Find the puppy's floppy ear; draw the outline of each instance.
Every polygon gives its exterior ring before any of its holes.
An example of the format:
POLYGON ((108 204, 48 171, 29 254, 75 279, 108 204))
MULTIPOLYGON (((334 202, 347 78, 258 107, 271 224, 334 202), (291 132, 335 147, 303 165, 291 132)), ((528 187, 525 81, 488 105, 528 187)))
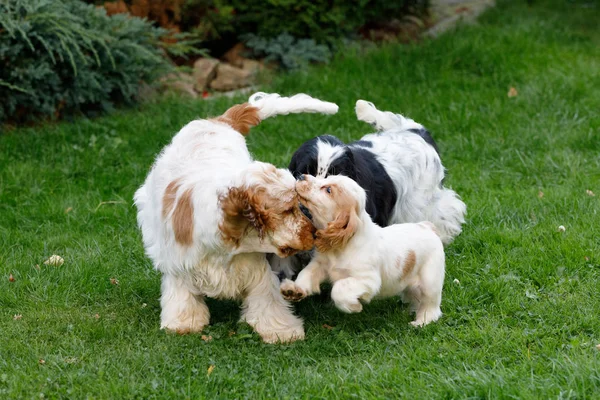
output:
POLYGON ((219 227, 224 240, 232 243, 237 246, 249 227, 256 229, 260 238, 264 237, 266 225, 264 218, 260 210, 257 210, 252 199, 252 195, 247 188, 246 190, 239 188, 231 187, 226 194, 220 196, 219 201, 223 214, 223 220, 220 222, 219 227))
POLYGON ((316 234, 315 245, 320 252, 326 252, 330 250, 343 247, 352 237, 356 233, 360 220, 354 207, 353 208, 344 210, 338 215, 334 221, 330 222, 325 229, 317 230, 316 234))

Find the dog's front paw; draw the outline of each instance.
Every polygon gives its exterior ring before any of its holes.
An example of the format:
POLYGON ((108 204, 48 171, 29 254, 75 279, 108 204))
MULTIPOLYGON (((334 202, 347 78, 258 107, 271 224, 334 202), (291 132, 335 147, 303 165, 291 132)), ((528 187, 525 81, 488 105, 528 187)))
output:
POLYGON ((300 327, 293 329, 276 331, 260 332, 259 333, 263 341, 270 344, 277 343, 290 343, 299 340, 304 340, 305 336, 304 328, 300 327))
POLYGON ((287 300, 296 302, 301 300, 307 297, 307 293, 294 282, 288 279, 284 279, 280 286, 280 291, 283 297, 287 300))
POLYGON ((363 309, 363 307, 360 301, 357 300, 352 302, 348 301, 344 302, 335 302, 336 307, 341 311, 347 313, 351 314, 352 313, 360 313, 363 309))

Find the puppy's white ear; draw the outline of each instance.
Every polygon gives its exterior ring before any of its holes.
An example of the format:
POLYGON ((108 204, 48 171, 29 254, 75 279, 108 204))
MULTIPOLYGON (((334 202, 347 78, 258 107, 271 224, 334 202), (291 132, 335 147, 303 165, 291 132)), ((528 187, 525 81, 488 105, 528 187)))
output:
POLYGON ((344 247, 349 240, 353 237, 357 230, 360 222, 359 218, 354 207, 347 210, 343 210, 336 218, 334 221, 330 222, 325 229, 317 230, 316 234, 315 245, 319 252, 326 252, 333 249, 344 247))
POLYGON ((323 101, 304 94, 297 94, 291 97, 282 97, 276 93, 268 93, 258 92, 249 97, 249 103, 258 109, 258 114, 261 120, 278 115, 286 115, 292 113, 312 113, 333 114, 337 113, 339 107, 334 103, 323 101))

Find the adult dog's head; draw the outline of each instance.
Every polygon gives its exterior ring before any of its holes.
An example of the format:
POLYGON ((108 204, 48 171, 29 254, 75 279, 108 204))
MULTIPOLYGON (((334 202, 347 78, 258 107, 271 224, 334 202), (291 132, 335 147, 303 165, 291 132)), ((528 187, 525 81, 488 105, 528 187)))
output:
POLYGON ((300 210, 298 196, 295 189, 295 180, 288 170, 276 168, 270 164, 255 161, 246 172, 243 183, 238 186, 229 188, 220 198, 220 205, 223 212, 223 218, 219 226, 223 239, 236 247, 252 247, 255 240, 259 240, 256 251, 272 252, 281 257, 286 257, 300 251, 311 250, 314 244, 314 227, 310 220, 300 210))
POLYGON ((302 175, 296 185, 296 190, 302 204, 309 210, 317 230, 315 244, 320 252, 343 247, 355 234, 361 223, 361 217, 365 211, 366 193, 357 183, 348 177, 333 175, 327 178, 316 178, 309 175, 302 175))

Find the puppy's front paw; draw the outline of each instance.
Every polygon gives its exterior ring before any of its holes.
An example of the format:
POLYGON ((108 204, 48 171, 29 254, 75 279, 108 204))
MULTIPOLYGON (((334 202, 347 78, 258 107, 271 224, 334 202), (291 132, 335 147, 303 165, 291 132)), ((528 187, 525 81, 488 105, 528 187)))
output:
POLYGON ((280 287, 280 291, 283 297, 287 300, 296 302, 301 300, 307 297, 307 293, 294 282, 288 279, 282 281, 280 287))
POLYGON ((357 301, 335 302, 336 307, 341 311, 347 313, 360 313, 363 309, 363 307, 360 301, 356 300, 357 301))

